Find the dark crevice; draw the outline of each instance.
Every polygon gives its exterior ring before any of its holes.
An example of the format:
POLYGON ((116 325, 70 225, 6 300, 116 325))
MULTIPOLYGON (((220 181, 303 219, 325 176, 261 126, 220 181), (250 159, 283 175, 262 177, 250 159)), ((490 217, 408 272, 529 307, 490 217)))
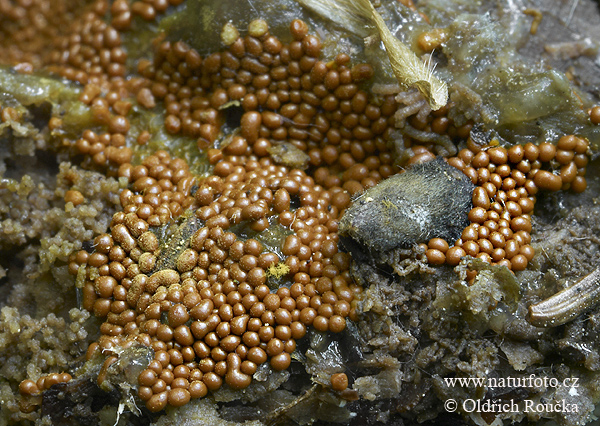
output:
POLYGON ((82 249, 91 254, 95 251, 94 246, 94 240, 88 240, 82 242, 82 249))
MULTIPOLYGON (((240 106, 232 105, 223 110, 225 119, 225 128, 234 129, 241 127, 241 119, 244 113, 245 113, 244 109, 240 106)), ((223 131, 227 134, 229 132, 223 131)))
MULTIPOLYGON (((5 250, 0 250, 0 268, 2 268, 2 271, 0 271, 0 288, 4 287, 9 281, 8 276, 9 270, 16 267, 22 269, 23 267, 23 262, 19 259, 14 256, 14 253, 9 252, 5 250)), ((0 295, 0 301, 4 298, 0 295)), ((4 294, 6 292, 1 292, 4 294)))
POLYGON ((297 195, 291 195, 290 200, 290 210, 296 210, 301 207, 300 197, 297 195))
POLYGON ((52 110, 52 106, 50 102, 44 102, 39 105, 32 105, 28 107, 29 111, 31 114, 31 123, 40 131, 46 127, 51 117, 52 110))
MULTIPOLYGON (((45 172, 45 176, 56 176, 59 171, 59 164, 55 153, 51 151, 36 150, 34 156, 28 156, 14 155, 11 157, 11 161, 6 161, 6 172, 4 177, 11 179, 20 180, 25 174, 31 174, 34 176, 39 176, 40 174, 45 172)), ((42 181, 47 180, 42 176, 42 181)))

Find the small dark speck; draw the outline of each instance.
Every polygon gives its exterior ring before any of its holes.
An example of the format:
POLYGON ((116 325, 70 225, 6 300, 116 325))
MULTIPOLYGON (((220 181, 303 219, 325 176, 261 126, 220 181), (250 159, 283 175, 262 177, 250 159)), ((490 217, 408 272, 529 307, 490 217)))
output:
POLYGON ((92 240, 87 240, 89 241, 84 241, 82 244, 82 249, 88 252, 89 253, 93 253, 94 251, 94 241, 92 240))

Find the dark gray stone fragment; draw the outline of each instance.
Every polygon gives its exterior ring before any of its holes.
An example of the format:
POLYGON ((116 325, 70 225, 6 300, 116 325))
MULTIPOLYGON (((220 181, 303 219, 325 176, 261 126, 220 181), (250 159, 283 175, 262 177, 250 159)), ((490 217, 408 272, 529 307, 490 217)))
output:
POLYGON ((435 237, 444 238, 451 246, 469 223, 468 214, 472 206, 472 194, 475 187, 468 177, 440 157, 435 160, 414 166, 402 174, 393 176, 361 194, 345 212, 339 223, 339 232, 342 237, 342 246, 351 251, 361 246, 371 252, 384 252, 397 248, 408 248, 417 243, 426 242, 435 237))

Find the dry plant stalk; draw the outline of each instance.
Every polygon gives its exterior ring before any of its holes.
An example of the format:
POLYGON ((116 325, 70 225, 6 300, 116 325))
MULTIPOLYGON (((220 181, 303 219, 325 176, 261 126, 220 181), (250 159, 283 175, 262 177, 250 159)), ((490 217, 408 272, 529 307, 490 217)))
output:
POLYGON ((401 86, 405 88, 416 87, 422 93, 429 103, 432 110, 438 110, 447 104, 448 98, 448 90, 446 84, 434 76, 431 62, 425 63, 418 58, 414 52, 392 34, 381 16, 375 9, 369 0, 298 0, 301 4, 338 23, 355 33, 364 36, 364 31, 355 30, 361 17, 365 19, 376 27, 380 37, 386 49, 394 74, 401 86))
POLYGON ((433 70, 429 62, 428 64, 423 63, 405 44, 393 36, 380 15, 375 9, 369 0, 355 0, 358 6, 365 9, 365 13, 370 13, 370 17, 377 28, 384 45, 391 63, 393 71, 400 84, 409 87, 416 86, 429 102, 432 110, 437 110, 446 105, 448 98, 448 92, 446 84, 433 75, 433 70))
POLYGON ((536 304, 529 306, 529 322, 536 327, 553 327, 564 324, 572 320, 587 310, 597 305, 600 301, 600 266, 592 272, 584 277, 572 286, 562 290, 550 297, 536 304))

